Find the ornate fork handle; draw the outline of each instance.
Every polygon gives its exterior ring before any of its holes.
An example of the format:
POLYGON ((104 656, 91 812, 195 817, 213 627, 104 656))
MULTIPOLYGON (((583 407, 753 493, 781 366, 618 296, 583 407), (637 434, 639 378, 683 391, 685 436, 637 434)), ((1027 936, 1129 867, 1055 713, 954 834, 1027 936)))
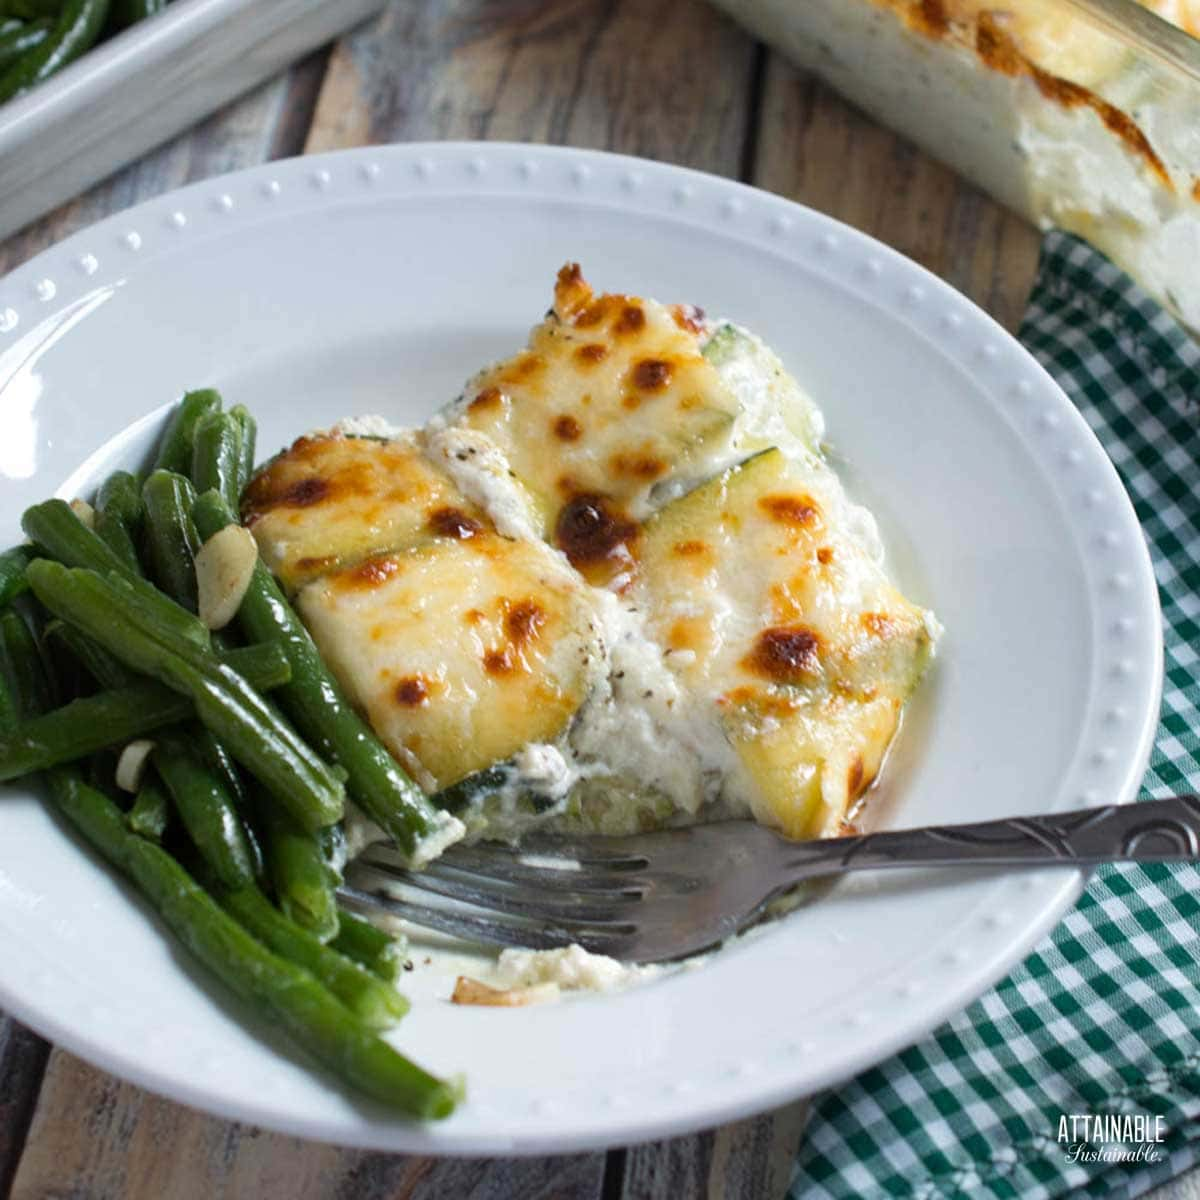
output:
POLYGON ((1015 818, 971 824, 928 827, 793 845, 786 866, 803 876, 856 870, 929 865, 1042 865, 1055 862, 1088 865, 1117 861, 1183 862, 1200 859, 1200 798, 1188 795, 1161 800, 1083 810, 1047 816, 1015 818))

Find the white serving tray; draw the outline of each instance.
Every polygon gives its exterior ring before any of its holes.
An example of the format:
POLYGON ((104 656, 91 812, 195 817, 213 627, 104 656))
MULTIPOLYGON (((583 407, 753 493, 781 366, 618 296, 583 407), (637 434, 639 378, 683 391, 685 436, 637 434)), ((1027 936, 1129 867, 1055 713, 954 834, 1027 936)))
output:
POLYGON ((165 11, 101 44, 42 85, 0 107, 0 238, 8 235, 159 144, 383 7, 385 0, 174 0, 165 11))

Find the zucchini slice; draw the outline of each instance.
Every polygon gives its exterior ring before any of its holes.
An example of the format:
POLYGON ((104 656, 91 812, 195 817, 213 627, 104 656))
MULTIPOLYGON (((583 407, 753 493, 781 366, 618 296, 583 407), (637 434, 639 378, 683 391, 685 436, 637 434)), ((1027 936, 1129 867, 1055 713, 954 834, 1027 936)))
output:
POLYGON ((463 538, 483 529, 488 523, 479 510, 464 499, 450 479, 424 457, 411 436, 387 440, 328 433, 301 438, 254 477, 243 495, 243 518, 253 532, 265 562, 290 593, 325 573, 348 567, 372 555, 400 550, 437 537, 463 538))
POLYGON ((298 595, 297 607, 329 667, 387 746, 432 793, 509 758, 529 742, 554 742, 584 699, 600 652, 587 589, 544 543, 512 541, 486 531, 467 539, 430 541, 399 553, 375 557, 307 585, 298 595))
POLYGON ((667 651, 665 660, 686 687, 715 706, 717 718, 750 780, 746 801, 757 817, 796 838, 834 832, 850 806, 874 778, 898 723, 900 711, 928 663, 933 640, 924 614, 892 586, 847 524, 847 503, 830 471, 817 461, 809 468, 790 464, 778 449, 763 451, 664 508, 644 525, 639 545, 637 585, 654 635, 667 651))
POLYGON ((701 326, 689 310, 625 295, 595 295, 573 263, 559 273, 553 310, 532 333, 526 350, 477 376, 464 396, 461 421, 489 437, 504 453, 515 476, 533 497, 544 536, 554 541, 560 513, 569 502, 582 497, 601 501, 615 513, 642 516, 650 490, 729 442, 738 404, 713 364, 701 352, 701 326))

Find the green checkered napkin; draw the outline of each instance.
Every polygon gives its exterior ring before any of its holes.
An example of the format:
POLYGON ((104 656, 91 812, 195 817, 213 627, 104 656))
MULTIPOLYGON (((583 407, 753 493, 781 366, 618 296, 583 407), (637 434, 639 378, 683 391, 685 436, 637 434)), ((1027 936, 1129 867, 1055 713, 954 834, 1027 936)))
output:
MULTIPOLYGON (((1135 1196, 1200 1161, 1200 870, 1192 865, 1100 868, 1076 907, 1000 985, 920 1042, 816 1101, 791 1184, 793 1198, 1018 1198, 1135 1196), (1157 1163, 1068 1162, 1057 1135, 1062 1114, 1162 1115, 1165 1135, 1157 1163)), ((1200 363, 1200 349, 1163 310, 1105 258, 1076 238, 1052 232, 1044 241, 1039 276, 1019 336, 1076 403, 1121 473, 1151 547, 1165 621, 1166 677, 1160 728, 1143 792, 1148 798, 1200 790, 1200 363)))

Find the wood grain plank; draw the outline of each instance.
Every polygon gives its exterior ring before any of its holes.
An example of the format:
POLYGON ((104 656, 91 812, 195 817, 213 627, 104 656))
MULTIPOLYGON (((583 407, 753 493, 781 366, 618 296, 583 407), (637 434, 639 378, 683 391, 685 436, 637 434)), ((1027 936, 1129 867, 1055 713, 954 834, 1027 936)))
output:
POLYGON ((1019 323, 1036 269, 1040 237, 1035 229, 898 136, 847 104, 820 81, 772 53, 767 64, 751 182, 841 219, 907 254, 969 296, 1011 331, 1019 323))
POLYGON ((47 1043, 13 1020, 0 1015, 0 1155, 0 1196, 6 1195, 9 1184, 16 1170, 41 1084, 49 1050, 47 1043))
POLYGON ((86 1197, 90 1200, 224 1200, 242 1197, 284 1197, 309 1200, 442 1200, 446 1197, 480 1200, 598 1200, 604 1168, 604 1154, 538 1159, 430 1159, 351 1150, 264 1132, 253 1127, 207 1117, 119 1081, 56 1049, 50 1059, 25 1152, 13 1183, 11 1200, 45 1200, 46 1196, 86 1197))
POLYGON ((306 148, 310 151, 373 143, 430 139, 481 139, 547 142, 616 150, 736 176, 747 131, 756 48, 752 39, 700 0, 452 0, 448 3, 392 6, 378 24, 341 42, 333 55, 306 148))
POLYGON ((624 1200, 658 1200, 662 1197, 705 1197, 709 1200, 778 1200, 785 1195, 809 1111, 809 1103, 803 1099, 783 1108, 709 1131, 634 1147, 625 1152, 620 1190, 612 1193, 624 1200))
POLYGON ((7 272, 67 236, 112 213, 185 184, 270 159, 300 152, 330 51, 323 48, 284 74, 222 109, 189 132, 110 177, 96 187, 0 244, 0 274, 7 272), (305 118, 303 128, 296 128, 295 113, 305 118))

